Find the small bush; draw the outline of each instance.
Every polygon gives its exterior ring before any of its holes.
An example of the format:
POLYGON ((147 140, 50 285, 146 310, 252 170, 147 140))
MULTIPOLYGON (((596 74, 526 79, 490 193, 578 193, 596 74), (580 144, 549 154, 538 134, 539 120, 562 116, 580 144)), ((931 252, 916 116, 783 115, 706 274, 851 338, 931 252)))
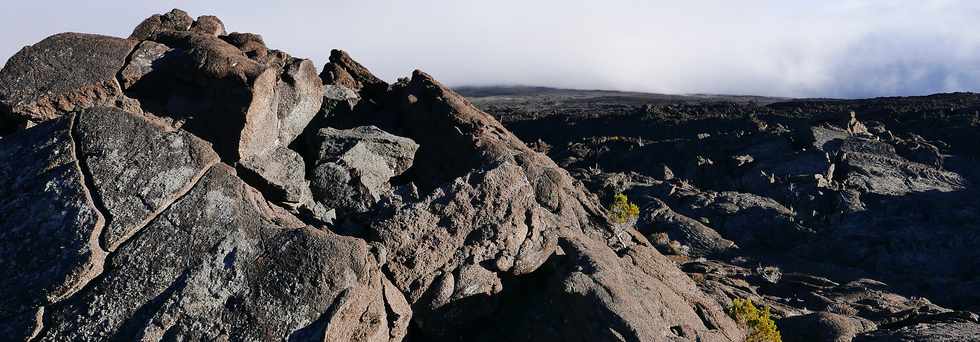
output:
POLYGON ((748 328, 749 333, 745 342, 781 342, 781 335, 771 317, 769 307, 764 307, 761 311, 748 299, 734 299, 731 305, 726 309, 726 313, 740 324, 748 328))
POLYGON ((612 203, 608 209, 612 222, 619 225, 626 225, 636 220, 639 215, 639 209, 636 204, 629 202, 628 197, 621 193, 615 195, 612 203))

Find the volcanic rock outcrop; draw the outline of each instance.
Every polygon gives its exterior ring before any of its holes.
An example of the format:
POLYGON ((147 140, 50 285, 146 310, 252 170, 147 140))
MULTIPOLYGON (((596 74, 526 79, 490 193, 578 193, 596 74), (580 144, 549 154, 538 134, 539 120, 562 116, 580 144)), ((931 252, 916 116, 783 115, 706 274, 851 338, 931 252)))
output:
MULTIPOLYGON (((724 313, 720 304, 641 235, 628 231, 617 238, 598 198, 546 156, 532 150, 495 119, 421 71, 390 86, 338 49, 319 75, 311 62, 267 47, 259 34, 227 32, 219 19, 175 10, 145 19, 128 39, 69 33, 56 35, 21 51, 0 72, 0 116, 4 135, 0 143, 0 229, 0 331, 11 340, 52 341, 70 340, 393 341, 411 340, 638 341, 740 341, 746 332, 724 313)), ((718 253, 732 246, 716 236, 707 237, 718 253)))

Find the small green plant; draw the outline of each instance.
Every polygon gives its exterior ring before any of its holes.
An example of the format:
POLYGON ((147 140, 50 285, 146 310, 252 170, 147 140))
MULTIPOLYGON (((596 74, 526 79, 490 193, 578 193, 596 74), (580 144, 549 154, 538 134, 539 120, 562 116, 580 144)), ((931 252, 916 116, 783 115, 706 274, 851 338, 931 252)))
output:
POLYGON ((637 205, 630 202, 628 198, 625 194, 619 193, 614 196, 613 200, 608 209, 612 222, 618 225, 628 225, 636 220, 639 215, 639 209, 637 205))
POLYGON ((756 307, 749 299, 734 299, 729 307, 724 311, 740 324, 748 328, 749 333, 745 341, 748 342, 781 342, 781 335, 771 317, 769 308, 765 307, 761 310, 756 307))
POLYGON ((635 204, 630 202, 627 196, 621 193, 615 195, 612 202, 607 209, 609 216, 611 222, 615 225, 614 230, 614 236, 619 242, 621 244, 625 245, 625 243, 620 235, 635 224, 639 216, 639 207, 635 204))

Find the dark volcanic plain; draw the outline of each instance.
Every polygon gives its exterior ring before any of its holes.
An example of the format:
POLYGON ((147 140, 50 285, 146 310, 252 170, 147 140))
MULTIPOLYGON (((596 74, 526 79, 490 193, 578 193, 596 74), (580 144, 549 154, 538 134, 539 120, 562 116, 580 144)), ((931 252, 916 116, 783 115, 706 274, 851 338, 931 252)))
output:
MULTIPOLYGON (((881 305, 903 295, 910 301, 884 311, 919 310, 915 301, 929 301, 951 308, 972 311, 980 310, 980 236, 980 199, 977 189, 980 173, 980 94, 964 93, 849 100, 823 99, 789 99, 743 96, 705 95, 687 96, 531 87, 465 87, 457 89, 536 149, 547 154, 606 201, 617 192, 626 193, 642 207, 638 229, 681 265, 703 290, 720 298, 747 297, 769 304, 784 316, 818 310, 871 320, 881 327, 915 326, 920 320, 882 318, 881 305), (848 295, 846 300, 830 295, 858 290, 868 292, 848 295)), ((796 319, 784 319, 779 325, 795 324, 796 319)), ((974 321, 975 315, 964 311, 961 316, 974 321)), ((910 334, 915 341, 927 336, 910 334)))

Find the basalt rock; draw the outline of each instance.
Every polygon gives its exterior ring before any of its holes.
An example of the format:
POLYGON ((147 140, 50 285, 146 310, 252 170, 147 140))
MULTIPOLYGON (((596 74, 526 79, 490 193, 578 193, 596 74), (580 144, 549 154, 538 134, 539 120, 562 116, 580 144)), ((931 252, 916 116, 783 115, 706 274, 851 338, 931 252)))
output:
POLYGON ((261 193, 242 182, 231 167, 216 163, 217 157, 202 140, 141 115, 110 108, 94 108, 53 120, 14 135, 0 149, 5 159, 29 157, 30 164, 3 168, 5 193, 19 194, 3 199, 3 235, 5 272, 3 288, 13 291, 3 305, 2 331, 21 334, 6 337, 14 339, 57 340, 145 339, 177 338, 249 340, 300 338, 363 341, 385 341, 405 335, 404 321, 410 316, 397 292, 385 291, 385 280, 366 242, 309 228, 284 210, 268 203, 261 193), (387 305, 395 313, 389 321, 387 305))
MULTIPOLYGON (((400 181, 417 183, 422 194, 420 200, 384 203, 374 212, 380 214, 369 223, 366 238, 385 248, 384 271, 413 307, 413 320, 421 335, 436 340, 449 340, 466 336, 473 338, 563 340, 573 336, 539 328, 565 322, 566 313, 588 307, 603 307, 594 325, 618 328, 588 330, 575 338, 591 339, 612 338, 615 334, 653 340, 671 332, 671 324, 686 321, 685 339, 737 340, 743 332, 713 302, 689 284, 674 288, 658 277, 677 268, 648 246, 638 255, 621 260, 611 245, 612 231, 596 198, 545 156, 530 149, 494 119, 424 73, 416 71, 410 79, 395 84, 382 96, 361 89, 361 96, 371 96, 372 106, 359 105, 350 112, 334 115, 326 124, 342 128, 373 125, 387 132, 412 139, 419 145, 414 161, 400 181), (577 294, 565 294, 562 280, 540 284, 525 278, 547 278, 545 269, 556 269, 548 260, 561 253, 557 243, 562 237, 576 242, 581 254, 601 255, 612 270, 598 280, 595 288, 620 288, 614 297, 640 301, 636 305, 609 299, 604 291, 568 310, 532 309, 548 305, 536 300, 550 297, 553 302, 573 301, 577 294), (649 322, 650 309, 666 306, 679 313, 675 318, 649 322), (534 318, 542 323, 513 331, 529 310, 541 313, 534 318), (646 272, 626 260, 641 258, 660 260, 646 272), (631 290, 636 285, 671 296, 662 300, 631 290), (512 317, 493 324, 486 324, 495 317, 512 317), (698 318, 700 313, 713 323, 704 323, 698 318), (624 277, 612 276, 619 271, 631 274, 624 277)), ((326 79, 328 85, 343 78, 326 79)), ((594 313, 583 312, 582 320, 594 313)), ((332 73, 330 65, 323 74, 332 73)))
POLYGON ((393 177, 400 175, 412 165, 418 145, 409 139, 392 135, 372 126, 365 126, 347 130, 328 128, 319 130, 310 145, 316 147, 308 153, 313 162, 312 183, 313 198, 322 206, 337 210, 340 216, 367 212, 378 202, 391 193, 392 189, 390 181, 393 177))

